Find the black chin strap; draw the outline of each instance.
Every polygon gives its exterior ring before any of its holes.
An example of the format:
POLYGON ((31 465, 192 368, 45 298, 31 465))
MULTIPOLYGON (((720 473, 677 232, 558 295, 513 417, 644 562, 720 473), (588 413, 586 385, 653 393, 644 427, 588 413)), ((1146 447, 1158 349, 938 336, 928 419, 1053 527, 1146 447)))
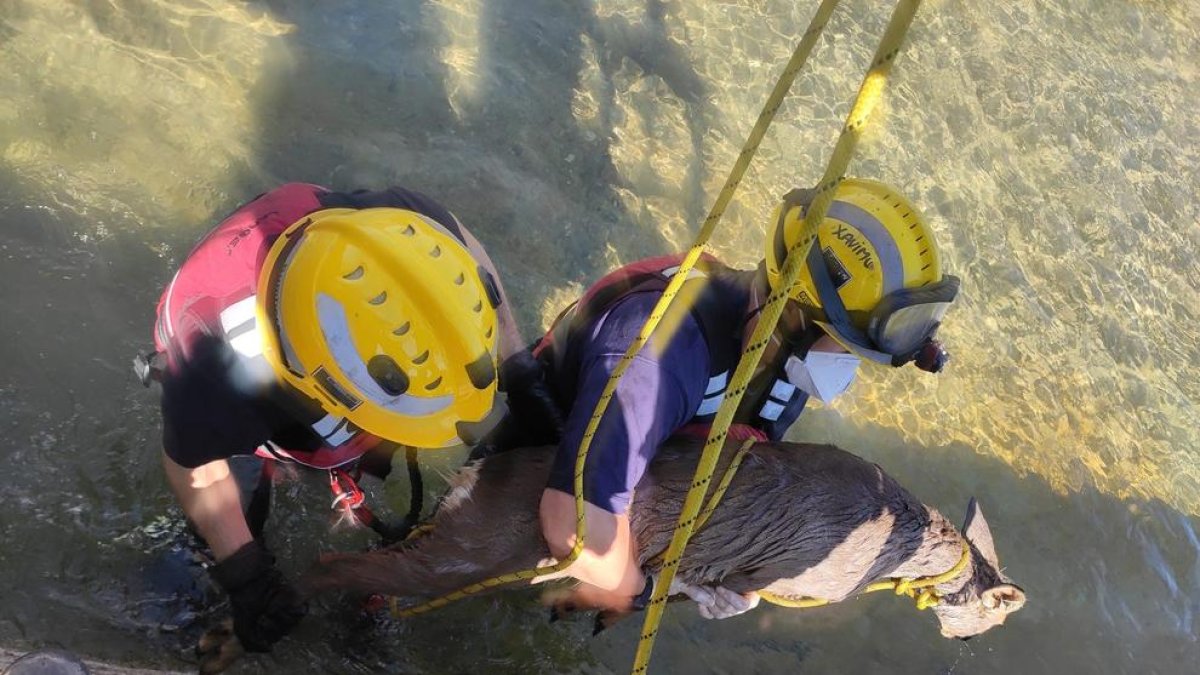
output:
POLYGON ((785 336, 781 336, 787 349, 789 355, 793 355, 804 361, 813 345, 826 334, 815 322, 806 322, 805 326, 798 332, 791 332, 785 336))
POLYGON ((867 334, 854 325, 830 275, 818 240, 814 239, 813 244, 809 251, 806 262, 826 320, 845 336, 860 346, 874 350, 878 349, 867 334))

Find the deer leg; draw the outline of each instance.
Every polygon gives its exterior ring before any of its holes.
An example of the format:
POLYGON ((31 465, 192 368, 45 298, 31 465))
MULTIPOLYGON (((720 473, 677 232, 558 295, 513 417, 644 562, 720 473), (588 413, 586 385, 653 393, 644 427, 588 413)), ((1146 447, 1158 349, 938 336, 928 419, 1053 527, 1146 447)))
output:
POLYGON ((433 531, 417 539, 380 551, 324 555, 301 581, 301 591, 311 594, 337 590, 382 594, 410 598, 435 597, 490 578, 536 566, 539 561, 549 557, 549 552, 541 535, 536 506, 545 479, 538 462, 518 463, 523 453, 515 450, 481 463, 469 465, 452 477, 450 487, 432 521, 433 531))

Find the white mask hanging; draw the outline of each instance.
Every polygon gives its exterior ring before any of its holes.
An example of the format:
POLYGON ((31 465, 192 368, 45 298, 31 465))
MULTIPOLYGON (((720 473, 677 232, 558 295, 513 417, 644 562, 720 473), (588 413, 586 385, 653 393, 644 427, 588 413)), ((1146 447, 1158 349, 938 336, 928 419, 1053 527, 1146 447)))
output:
POLYGON ((854 379, 861 359, 851 354, 820 351, 810 351, 803 361, 795 356, 790 356, 785 365, 785 370, 790 383, 823 402, 828 403, 847 389, 854 379))

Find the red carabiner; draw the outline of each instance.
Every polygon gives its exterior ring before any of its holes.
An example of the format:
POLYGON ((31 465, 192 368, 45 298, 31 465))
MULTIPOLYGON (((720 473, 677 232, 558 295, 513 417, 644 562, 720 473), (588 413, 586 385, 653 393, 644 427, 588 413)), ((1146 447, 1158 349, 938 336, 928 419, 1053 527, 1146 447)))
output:
POLYGON ((330 487, 333 498, 331 509, 336 510, 340 507, 346 510, 358 509, 364 503, 365 495, 352 476, 347 472, 341 469, 330 469, 329 473, 330 479, 330 487))

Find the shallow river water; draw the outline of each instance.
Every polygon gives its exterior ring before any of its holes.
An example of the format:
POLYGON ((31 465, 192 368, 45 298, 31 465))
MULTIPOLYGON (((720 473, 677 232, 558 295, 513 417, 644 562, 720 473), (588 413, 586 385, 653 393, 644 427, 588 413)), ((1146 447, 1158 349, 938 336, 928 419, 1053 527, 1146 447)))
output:
MULTIPOLYGON (((181 523, 158 467, 157 392, 140 388, 129 371, 130 356, 147 346, 157 294, 195 240, 238 204, 282 181, 300 180, 347 188, 402 184, 432 194, 457 213, 495 257, 529 337, 592 280, 617 264, 686 247, 816 4, 773 0, 706 2, 686 0, 0 0, 0 449, 0 647, 60 645, 92 658, 143 666, 187 668, 188 608, 171 595, 189 580, 173 549, 181 523)), ((1008 575, 1025 588, 1030 602, 1002 628, 967 644, 939 638, 932 616, 883 593, 808 612, 766 607, 734 620, 707 624, 685 605, 672 606, 655 652, 653 672, 1186 673, 1200 664, 1200 200, 1200 4, 1193 0, 1050 0, 1006 2, 925 1, 850 172, 900 184, 937 231, 946 267, 963 278, 963 292, 941 331, 955 357, 945 374, 868 368, 835 406, 811 409, 792 432, 794 438, 829 440, 878 462, 930 505, 959 521, 972 494, 983 504, 1008 575)), ((414 622, 366 624, 349 607, 324 606, 275 654, 240 664, 244 672, 628 672, 640 622, 629 622, 594 639, 585 621, 548 625, 533 592, 474 599, 414 622)), ((715 240, 720 255, 740 265, 754 264, 774 197, 817 178, 890 11, 890 3, 844 1, 784 105, 715 240)), ((297 571, 318 549, 362 545, 361 535, 328 531, 321 483, 310 479, 284 488, 271 539, 297 571)))

